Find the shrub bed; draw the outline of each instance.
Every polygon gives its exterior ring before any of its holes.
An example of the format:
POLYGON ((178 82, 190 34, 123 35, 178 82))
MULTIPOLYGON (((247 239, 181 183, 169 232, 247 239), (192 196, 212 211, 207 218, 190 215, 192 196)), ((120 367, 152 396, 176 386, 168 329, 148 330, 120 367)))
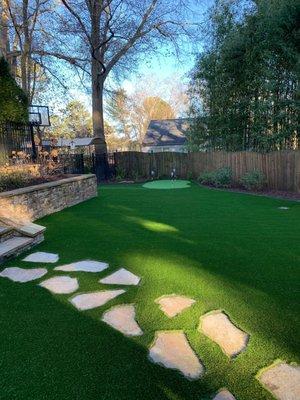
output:
POLYGON ((29 186, 36 185, 44 183, 51 182, 70 177, 75 175, 70 175, 62 174, 58 175, 38 176, 32 176, 26 172, 18 171, 12 171, 14 172, 4 173, 2 172, 0 175, 0 192, 8 191, 29 186))
POLYGON ((224 167, 226 168, 221 168, 215 171, 207 172, 202 173, 199 177, 198 179, 201 184, 212 185, 210 186, 219 187, 231 187, 232 185, 232 170, 228 167, 224 167))
POLYGON ((233 180, 233 175, 232 171, 229 167, 225 167, 214 171, 208 171, 204 172, 199 176, 198 181, 202 184, 211 186, 215 187, 226 188, 241 188, 245 189, 249 191, 262 191, 266 183, 266 178, 264 174, 259 170, 255 170, 249 171, 242 176, 238 182, 233 180))
POLYGON ((52 182, 61 179, 73 176, 75 175, 65 174, 58 170, 52 170, 48 168, 48 165, 34 164, 24 164, 22 165, 9 165, 0 167, 0 192, 2 192, 16 189, 48 182, 52 182))
POLYGON ((248 172, 242 177, 240 181, 242 185, 246 190, 250 190, 257 191, 262 190, 265 185, 266 181, 265 175, 260 171, 258 170, 253 170, 248 172))

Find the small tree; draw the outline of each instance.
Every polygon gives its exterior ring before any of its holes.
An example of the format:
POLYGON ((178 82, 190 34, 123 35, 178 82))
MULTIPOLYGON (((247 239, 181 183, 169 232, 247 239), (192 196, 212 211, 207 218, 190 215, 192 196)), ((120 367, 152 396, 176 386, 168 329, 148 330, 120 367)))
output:
POLYGON ((90 112, 88 111, 83 103, 77 100, 73 100, 68 103, 65 108, 62 109, 60 113, 52 117, 52 124, 50 132, 50 136, 56 138, 60 137, 73 139, 79 137, 89 137, 93 136, 92 127, 92 120, 90 112))

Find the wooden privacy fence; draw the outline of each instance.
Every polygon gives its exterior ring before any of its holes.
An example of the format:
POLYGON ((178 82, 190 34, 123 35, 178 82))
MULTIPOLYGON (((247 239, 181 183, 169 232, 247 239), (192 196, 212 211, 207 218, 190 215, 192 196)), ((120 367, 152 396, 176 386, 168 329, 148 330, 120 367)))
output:
POLYGON ((252 152, 213 152, 179 153, 170 152, 154 153, 128 152, 121 152, 115 153, 115 162, 117 174, 125 178, 134 178, 138 177, 147 179, 151 177, 151 171, 154 171, 156 178, 170 177, 172 169, 175 168, 177 177, 183 178, 194 179, 198 178, 201 173, 205 171, 212 171, 224 167, 228 167, 232 168, 234 180, 237 184, 239 180, 246 172, 257 170, 262 171, 266 178, 266 188, 273 190, 278 190, 300 192, 300 151, 280 151, 265 154, 252 152))

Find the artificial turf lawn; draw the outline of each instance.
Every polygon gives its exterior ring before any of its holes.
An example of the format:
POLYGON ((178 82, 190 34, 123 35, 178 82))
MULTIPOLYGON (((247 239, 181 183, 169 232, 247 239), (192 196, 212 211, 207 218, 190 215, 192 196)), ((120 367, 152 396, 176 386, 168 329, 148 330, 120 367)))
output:
MULTIPOLYGON (((56 252, 60 255, 59 264, 88 259, 110 262, 110 269, 97 274, 87 273, 55 273, 79 277, 80 291, 90 291, 113 287, 98 283, 99 279, 122 266, 143 278, 140 287, 130 287, 127 292, 100 308, 79 313, 67 300, 71 295, 54 295, 34 283, 18 284, 5 279, 0 280, 1 339, 0 344, 0 399, 4 399, 115 400, 209 399, 220 387, 227 387, 239 400, 268 399, 273 398, 259 383, 255 377, 258 370, 269 365, 276 359, 299 363, 299 297, 300 219, 300 203, 207 189, 193 184, 189 189, 167 190, 148 190, 139 185, 112 185, 99 187, 99 197, 37 221, 47 227, 46 240, 35 249, 43 251, 56 252), (206 370, 204 378, 191 382, 176 372, 151 363, 147 358, 147 349, 153 340, 155 331, 166 329, 183 329, 193 348, 204 363, 206 370), (215 309, 223 309, 237 325, 251 335, 247 350, 230 362, 218 346, 197 331, 200 315, 215 309), (145 335, 130 340, 100 321, 101 313, 115 304, 135 303, 137 307, 137 319, 145 335), (196 304, 173 319, 168 319, 154 302, 157 297, 172 293, 187 295, 197 300, 196 304), (289 206, 290 210, 278 210, 278 206, 289 206)), ((41 265, 21 262, 19 258, 4 265, 36 267, 41 265)), ((51 271, 56 264, 48 264, 47 268, 51 271)), ((47 277, 55 275, 52 271, 47 277)))
POLYGON ((143 188, 154 189, 179 189, 186 188, 190 187, 190 181, 186 180, 153 180, 155 181, 150 181, 143 184, 143 188))

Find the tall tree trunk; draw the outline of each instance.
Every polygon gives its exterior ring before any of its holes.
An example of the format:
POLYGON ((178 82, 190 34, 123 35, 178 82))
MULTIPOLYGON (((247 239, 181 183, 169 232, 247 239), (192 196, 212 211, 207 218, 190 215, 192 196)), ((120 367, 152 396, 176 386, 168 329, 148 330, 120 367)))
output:
POLYGON ((21 72, 21 82, 23 91, 29 96, 30 88, 29 60, 30 56, 30 41, 29 37, 28 14, 28 0, 23 0, 22 9, 22 26, 24 34, 24 38, 23 49, 21 56, 21 66, 20 64, 21 72))
POLYGON ((5 8, 4 0, 0 0, 0 56, 2 56, 7 59, 7 54, 10 50, 9 47, 8 24, 8 17, 5 8))
POLYGON ((107 152, 107 148, 105 138, 104 126, 103 105, 104 78, 99 69, 99 65, 98 60, 92 59, 92 110, 93 130, 95 139, 97 139, 95 143, 95 154, 103 154, 107 152))
POLYGON ((103 99, 104 81, 105 79, 103 67, 103 63, 100 62, 101 58, 99 43, 101 42, 100 25, 100 18, 102 6, 102 1, 95 1, 90 8, 91 28, 90 34, 91 48, 91 69, 92 91, 92 111, 93 131, 95 140, 95 154, 107 154, 107 148, 105 139, 103 107, 103 99))

